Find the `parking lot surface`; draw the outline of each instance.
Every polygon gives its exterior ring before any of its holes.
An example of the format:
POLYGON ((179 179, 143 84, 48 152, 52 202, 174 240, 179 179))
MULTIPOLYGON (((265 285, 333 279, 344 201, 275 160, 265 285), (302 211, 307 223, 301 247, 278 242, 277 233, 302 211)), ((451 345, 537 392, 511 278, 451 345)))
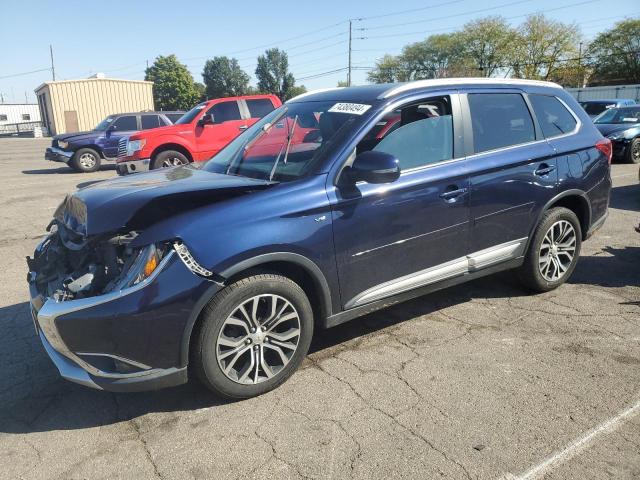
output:
POLYGON ((25 256, 31 254, 64 194, 78 188, 116 175, 111 165, 93 174, 78 174, 63 165, 43 161, 46 139, 0 139, 1 193, 0 244, 0 478, 50 479, 243 478, 336 478, 565 479, 640 478, 640 235, 632 229, 640 220, 640 189, 637 165, 614 165, 610 215, 603 229, 584 245, 580 261, 569 283, 547 294, 532 295, 519 288, 508 272, 449 289, 390 308, 316 335, 310 354, 299 372, 279 389, 258 398, 239 402, 219 401, 196 383, 154 393, 114 394, 91 390, 62 380, 35 335, 28 309, 25 256))

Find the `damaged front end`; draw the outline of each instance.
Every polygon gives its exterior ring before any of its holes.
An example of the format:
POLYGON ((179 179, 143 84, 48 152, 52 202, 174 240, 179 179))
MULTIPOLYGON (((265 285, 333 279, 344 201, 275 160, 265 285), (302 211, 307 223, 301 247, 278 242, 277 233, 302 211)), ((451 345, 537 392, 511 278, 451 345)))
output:
POLYGON ((44 298, 51 298, 58 302, 95 296, 127 288, 141 282, 152 274, 170 249, 170 245, 150 245, 140 248, 131 248, 130 243, 139 235, 136 231, 115 235, 99 235, 92 237, 85 237, 73 230, 56 218, 52 222, 49 227, 50 234, 37 248, 33 258, 27 258, 30 275, 29 281, 35 284, 37 290, 44 298))

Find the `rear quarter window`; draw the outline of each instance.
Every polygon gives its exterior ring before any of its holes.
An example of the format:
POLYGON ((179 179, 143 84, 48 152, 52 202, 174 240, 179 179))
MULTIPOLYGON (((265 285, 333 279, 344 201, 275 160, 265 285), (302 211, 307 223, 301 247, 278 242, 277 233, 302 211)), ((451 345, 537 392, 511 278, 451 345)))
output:
POLYGON ((538 121, 544 135, 547 138, 553 137, 572 132, 576 128, 577 122, 573 116, 562 103, 559 99, 553 96, 534 94, 530 94, 529 98, 538 121))
POLYGON ((530 142, 535 140, 535 131, 531 115, 522 95, 515 93, 479 93, 477 94, 468 94, 468 100, 471 118, 474 144, 474 152, 477 153, 530 142))
POLYGON ((250 113, 250 118, 261 118, 265 116, 269 113, 275 109, 270 99, 248 99, 245 100, 250 113))

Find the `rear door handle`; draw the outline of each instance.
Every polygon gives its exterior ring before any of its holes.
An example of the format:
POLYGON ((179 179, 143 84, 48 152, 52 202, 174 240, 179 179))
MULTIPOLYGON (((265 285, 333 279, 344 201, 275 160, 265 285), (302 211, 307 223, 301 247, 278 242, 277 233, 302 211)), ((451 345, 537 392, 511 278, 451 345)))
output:
POLYGON ((534 174, 538 176, 545 176, 549 174, 554 171, 556 167, 554 166, 543 163, 534 171, 534 174))
POLYGON ((451 203, 456 201, 460 197, 467 193, 468 189, 466 188, 457 188, 456 186, 452 186, 446 191, 440 194, 440 198, 444 199, 446 201, 451 203))

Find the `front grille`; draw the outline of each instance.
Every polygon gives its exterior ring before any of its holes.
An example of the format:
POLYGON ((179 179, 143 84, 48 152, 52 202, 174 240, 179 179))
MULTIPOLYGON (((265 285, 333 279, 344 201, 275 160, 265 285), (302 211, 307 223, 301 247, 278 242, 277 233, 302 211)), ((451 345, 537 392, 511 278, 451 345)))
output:
POLYGON ((127 155, 127 145, 128 137, 121 137, 118 143, 118 151, 117 156, 119 157, 123 157, 127 155))

